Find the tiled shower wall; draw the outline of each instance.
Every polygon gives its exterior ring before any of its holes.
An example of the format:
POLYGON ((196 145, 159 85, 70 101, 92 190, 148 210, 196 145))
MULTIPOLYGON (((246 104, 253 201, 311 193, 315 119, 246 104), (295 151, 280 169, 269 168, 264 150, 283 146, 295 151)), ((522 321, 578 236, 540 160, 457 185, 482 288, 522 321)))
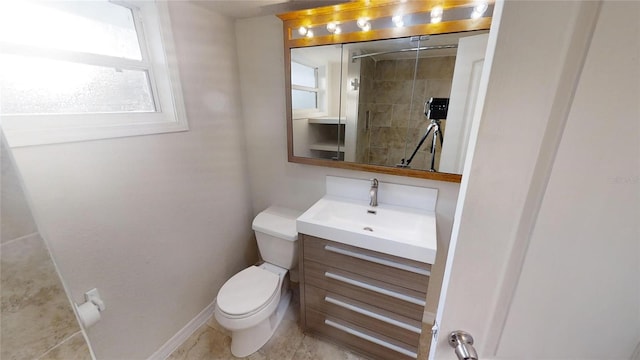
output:
MULTIPOLYGON (((356 161, 376 165, 394 166, 400 163, 403 158, 408 159, 426 130, 430 122, 424 114, 424 104, 432 97, 449 97, 455 62, 455 56, 419 58, 417 68, 415 59, 389 60, 375 61, 371 58, 361 58, 361 89, 359 101, 358 128, 356 151, 356 161)), ((411 168, 424 170, 429 169, 431 160, 430 150, 433 131, 421 147, 411 163, 411 168)), ((436 170, 439 161, 440 147, 438 142, 436 153, 436 170)), ((441 131, 443 135, 447 120, 441 120, 441 131)))
POLYGON ((10 158, 4 138, 0 136, 0 161, 1 165, 0 200, 0 217, 1 221, 0 240, 0 311, 0 356, 1 360, 26 359, 91 359, 89 348, 82 333, 49 252, 39 233, 28 205, 15 168, 10 158))

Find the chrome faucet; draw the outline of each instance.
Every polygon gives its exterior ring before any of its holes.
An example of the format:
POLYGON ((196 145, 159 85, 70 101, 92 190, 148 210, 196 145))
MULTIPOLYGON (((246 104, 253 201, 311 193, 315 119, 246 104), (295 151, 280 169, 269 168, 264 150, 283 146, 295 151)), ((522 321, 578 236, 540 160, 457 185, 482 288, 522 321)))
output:
POLYGON ((378 187, 378 181, 376 178, 372 178, 374 179, 371 179, 371 188, 369 193, 370 195, 370 201, 369 205, 373 207, 379 206, 378 205, 377 197, 378 187))

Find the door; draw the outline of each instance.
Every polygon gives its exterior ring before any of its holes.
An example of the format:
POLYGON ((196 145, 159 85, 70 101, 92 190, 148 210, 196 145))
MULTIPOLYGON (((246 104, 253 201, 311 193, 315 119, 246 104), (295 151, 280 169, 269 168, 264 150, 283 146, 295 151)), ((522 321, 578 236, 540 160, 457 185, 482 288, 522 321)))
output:
POLYGON ((480 359, 531 359, 556 358, 628 359, 638 355, 640 336, 640 164, 640 3, 621 1, 591 2, 551 2, 519 1, 497 3, 471 136, 455 218, 442 293, 436 318, 439 330, 431 346, 430 359, 454 359, 453 349, 446 344, 449 332, 460 329, 472 333, 480 359))
POLYGON ((439 172, 461 174, 467 149, 473 116, 478 97, 478 92, 488 40, 488 34, 464 37, 459 40, 452 83, 449 107, 446 125, 446 140, 443 144, 439 165, 439 172))

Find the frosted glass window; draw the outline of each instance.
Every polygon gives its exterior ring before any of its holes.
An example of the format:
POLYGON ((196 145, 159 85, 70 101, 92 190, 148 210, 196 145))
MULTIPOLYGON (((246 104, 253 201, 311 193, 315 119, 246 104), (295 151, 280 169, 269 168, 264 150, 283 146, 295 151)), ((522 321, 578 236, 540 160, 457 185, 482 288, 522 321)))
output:
POLYGON ((315 68, 304 65, 296 62, 291 62, 291 82, 295 85, 313 88, 317 88, 317 71, 315 68))
POLYGON ((303 109, 308 110, 318 108, 318 70, 319 69, 291 61, 291 68, 292 100, 292 109, 297 110, 303 109))
POLYGON ((177 64, 167 1, 131 0, 86 0, 80 1, 0 0, 0 112, 4 132, 11 147, 151 134, 188 130, 179 74, 172 64, 177 64))
POLYGON ((147 70, 127 70, 69 62, 20 56, 0 55, 0 108, 3 114, 52 114, 132 112, 152 112, 156 110, 151 90, 147 70))
POLYGON ((317 92, 292 89, 292 109, 311 109, 316 108, 317 100, 317 92))
POLYGON ((142 56, 132 12, 129 8, 106 1, 75 1, 35 2, 11 0, 0 6, 0 41, 18 45, 104 55, 130 59, 141 60, 142 56))

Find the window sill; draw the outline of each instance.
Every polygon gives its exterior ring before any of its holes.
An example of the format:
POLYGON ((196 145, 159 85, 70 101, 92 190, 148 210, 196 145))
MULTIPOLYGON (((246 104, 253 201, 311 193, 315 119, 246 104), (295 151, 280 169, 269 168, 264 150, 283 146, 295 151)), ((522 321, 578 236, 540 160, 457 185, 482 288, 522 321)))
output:
POLYGON ((184 115, 177 118, 183 121, 141 121, 137 123, 107 124, 95 124, 95 121, 90 121, 84 126, 63 126, 45 128, 24 126, 23 120, 18 116, 6 116, 0 117, 0 122, 10 147, 19 147, 95 140, 175 132, 187 131, 189 128, 184 115))

